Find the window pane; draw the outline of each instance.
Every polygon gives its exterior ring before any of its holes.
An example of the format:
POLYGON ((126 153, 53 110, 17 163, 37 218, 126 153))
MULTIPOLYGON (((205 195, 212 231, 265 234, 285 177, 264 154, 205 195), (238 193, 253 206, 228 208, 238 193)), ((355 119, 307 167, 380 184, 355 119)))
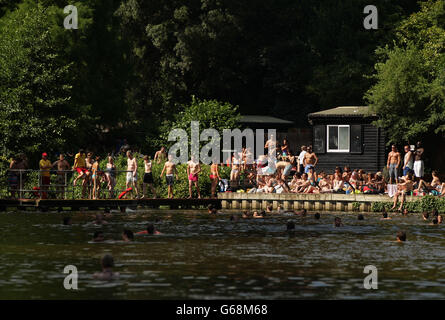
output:
POLYGON ((333 150, 337 150, 338 148, 338 126, 329 126, 329 149, 333 150))
POLYGON ((349 150, 349 128, 347 127, 340 127, 339 130, 339 149, 344 150, 349 150))
POLYGON ((318 125, 314 126, 314 142, 313 149, 316 154, 323 153, 325 153, 326 145, 326 126, 324 125, 318 125))

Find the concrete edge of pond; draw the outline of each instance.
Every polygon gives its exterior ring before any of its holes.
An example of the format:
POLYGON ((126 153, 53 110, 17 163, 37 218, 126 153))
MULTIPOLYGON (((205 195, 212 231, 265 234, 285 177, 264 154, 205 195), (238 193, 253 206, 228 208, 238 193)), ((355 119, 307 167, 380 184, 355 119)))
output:
MULTIPOLYGON (((326 211, 349 212, 355 211, 366 212, 370 212, 372 203, 379 202, 392 202, 394 199, 386 195, 352 194, 336 194, 332 193, 320 194, 295 194, 281 193, 282 194, 271 193, 267 194, 263 193, 233 193, 227 192, 218 194, 218 198, 221 202, 222 209, 264 210, 270 205, 275 210, 280 206, 285 210, 300 210, 305 209, 309 211, 326 211)), ((410 202, 415 201, 421 197, 407 196, 405 201, 410 202)))

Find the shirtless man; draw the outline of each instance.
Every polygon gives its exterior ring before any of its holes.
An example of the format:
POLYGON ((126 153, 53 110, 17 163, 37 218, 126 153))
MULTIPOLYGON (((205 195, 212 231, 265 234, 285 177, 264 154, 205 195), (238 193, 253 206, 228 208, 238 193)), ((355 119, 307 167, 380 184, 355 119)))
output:
POLYGON ((303 165, 305 168, 304 172, 307 173, 309 172, 309 168, 312 167, 315 169, 315 167, 318 162, 318 158, 312 149, 312 145, 307 148, 307 151, 304 155, 303 161, 303 165))
POLYGON ((83 149, 80 149, 78 153, 75 156, 75 158, 73 168, 74 171, 77 171, 78 175, 74 180, 73 182, 73 186, 75 187, 78 179, 82 178, 83 179, 82 188, 82 196, 80 197, 84 198, 85 195, 88 178, 90 174, 86 167, 85 152, 83 149))
POLYGON ((211 165, 210 170, 211 190, 211 197, 214 198, 216 197, 216 188, 218 183, 221 179, 219 175, 218 165, 216 157, 214 159, 213 157, 213 162, 211 165))
POLYGON ((276 165, 277 175, 279 178, 280 176, 283 181, 287 181, 287 178, 290 174, 292 167, 291 163, 286 161, 279 161, 276 165))
POLYGON ((146 198, 147 185, 149 186, 152 192, 153 196, 153 198, 156 198, 156 191, 153 185, 152 166, 152 162, 149 156, 145 155, 143 159, 144 159, 144 166, 145 172, 144 170, 143 187, 143 194, 142 198, 146 198))
POLYGON ((155 153, 154 159, 158 164, 166 160, 167 158, 167 153, 164 146, 162 146, 160 150, 155 153))
POLYGON ((60 154, 59 156, 59 160, 55 161, 52 165, 52 167, 57 167, 57 186, 56 188, 58 197, 65 198, 65 194, 64 193, 66 181, 67 181, 66 176, 66 170, 67 172, 70 168, 70 167, 69 163, 65 160, 64 154, 60 154))
POLYGON ((192 156, 190 161, 187 162, 187 174, 189 182, 189 199, 192 198, 192 185, 194 184, 196 188, 198 195, 198 199, 200 199, 201 198, 200 193, 198 182, 199 173, 201 172, 201 167, 199 161, 196 161, 196 160, 195 156, 192 156))
POLYGON ((127 167, 126 184, 126 188, 128 189, 131 183, 133 185, 136 196, 136 198, 138 197, 137 180, 137 167, 138 169, 136 157, 134 158, 131 151, 127 151, 127 167))
POLYGON ((112 269, 114 266, 114 260, 112 256, 108 254, 101 259, 102 271, 103 272, 96 272, 92 277, 99 280, 103 280, 107 281, 119 278, 119 273, 117 272, 113 272, 112 269))
POLYGON ((403 172, 403 176, 406 176, 409 171, 413 170, 413 163, 414 159, 413 154, 410 150, 410 146, 409 145, 405 145, 404 148, 405 154, 404 159, 403 172))
POLYGON ((166 175, 166 181, 168 188, 168 199, 173 198, 173 186, 174 182, 173 175, 175 175, 177 180, 178 180, 178 172, 176 166, 172 161, 173 156, 169 154, 168 159, 168 160, 164 165, 163 169, 160 176, 161 179, 165 171, 166 175))
POLYGON ((396 146, 392 144, 391 151, 388 155, 387 166, 389 170, 389 183, 393 185, 393 177, 395 177, 395 183, 398 183, 398 175, 397 171, 401 161, 400 153, 397 150, 396 146))
POLYGON ((416 149, 414 153, 414 171, 416 179, 419 180, 424 176, 424 163, 423 159, 424 155, 424 149, 420 141, 416 143, 416 149))
POLYGON ((391 210, 395 209, 396 206, 398 201, 398 196, 402 196, 401 202, 400 206, 398 210, 402 212, 403 205, 405 201, 406 195, 409 192, 413 190, 413 184, 412 177, 411 173, 408 173, 407 178, 406 176, 405 182, 398 184, 398 190, 397 192, 394 196, 394 201, 393 206, 391 210))

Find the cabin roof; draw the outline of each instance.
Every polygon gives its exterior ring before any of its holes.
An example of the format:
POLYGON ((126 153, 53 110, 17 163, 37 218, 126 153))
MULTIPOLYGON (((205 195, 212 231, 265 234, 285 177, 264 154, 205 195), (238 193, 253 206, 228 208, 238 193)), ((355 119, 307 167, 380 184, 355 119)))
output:
POLYGON ((258 115, 242 115, 239 121, 241 123, 250 123, 248 124, 255 123, 260 124, 264 123, 271 124, 275 124, 292 125, 293 123, 294 122, 290 121, 270 116, 258 115))
POLYGON ((358 117, 377 116, 370 112, 370 108, 367 106, 340 106, 335 108, 325 110, 309 114, 308 117, 309 119, 313 118, 330 117, 358 117))

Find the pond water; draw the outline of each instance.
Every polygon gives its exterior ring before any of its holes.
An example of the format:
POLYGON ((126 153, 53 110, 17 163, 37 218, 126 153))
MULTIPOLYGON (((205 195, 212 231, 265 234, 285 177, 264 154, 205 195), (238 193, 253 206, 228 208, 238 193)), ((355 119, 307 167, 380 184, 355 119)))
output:
POLYGON ((201 211, 183 211, 157 210, 105 216, 109 224, 101 227, 93 225, 94 213, 50 213, 12 212, 0 214, 0 299, 277 299, 420 299, 445 299, 445 277, 442 271, 445 264, 445 227, 430 225, 419 216, 397 217, 383 222, 378 214, 367 214, 364 221, 358 221, 356 214, 341 213, 344 227, 333 228, 334 214, 323 213, 320 220, 315 220, 312 214, 302 217, 281 215, 260 219, 230 221, 228 213, 213 216, 201 211), (122 274, 118 280, 106 282, 93 279, 92 274, 100 269, 99 259, 106 253, 112 254, 116 265, 114 269, 122 274), (133 243, 120 242, 122 229, 141 231, 150 220, 163 235, 153 236, 136 236, 133 243), (75 265, 79 271, 78 290, 66 290, 63 285, 65 265, 75 265), (367 264, 378 267, 378 290, 363 289, 364 268, 367 264), (102 243, 91 243, 92 235, 96 230, 102 230, 109 241, 102 243), (406 243, 394 242, 397 230, 406 230, 408 239, 406 243), (288 218, 296 222, 296 229, 291 234, 285 231, 288 218), (74 225, 64 227, 61 223, 62 217, 70 215, 74 225))

